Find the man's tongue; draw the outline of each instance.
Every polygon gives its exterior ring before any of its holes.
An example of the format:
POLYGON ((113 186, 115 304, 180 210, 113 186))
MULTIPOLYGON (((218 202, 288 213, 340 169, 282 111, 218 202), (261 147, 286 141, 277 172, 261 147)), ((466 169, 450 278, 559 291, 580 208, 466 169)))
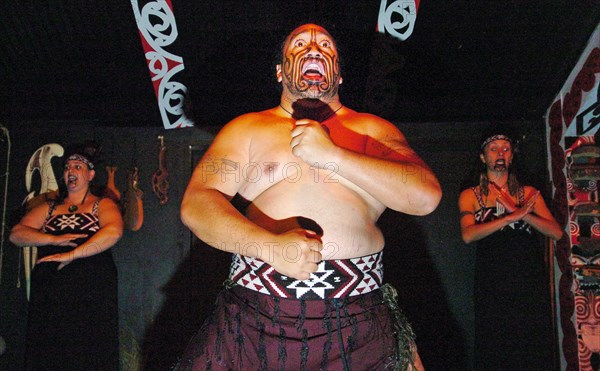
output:
POLYGON ((311 81, 322 81, 323 79, 323 75, 317 70, 309 69, 305 71, 305 72, 303 75, 304 79, 311 81))

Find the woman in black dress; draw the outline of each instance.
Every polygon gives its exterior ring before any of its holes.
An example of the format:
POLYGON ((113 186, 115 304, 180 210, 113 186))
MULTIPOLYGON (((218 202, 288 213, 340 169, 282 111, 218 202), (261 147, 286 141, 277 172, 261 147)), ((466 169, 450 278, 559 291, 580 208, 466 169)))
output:
POLYGON ((514 156, 512 139, 499 133, 485 139, 481 146, 480 159, 485 169, 480 176, 480 184, 462 191, 459 201, 461 231, 464 242, 468 244, 477 241, 475 271, 475 370, 547 370, 552 368, 552 338, 550 317, 551 311, 548 281, 545 274, 544 249, 536 235, 538 233, 556 240, 562 236, 562 230, 551 214, 538 190, 533 187, 519 184, 511 168, 514 156))
POLYGON ((26 370, 119 370, 117 285, 117 273, 110 249, 121 238, 123 224, 118 206, 109 198, 100 198, 90 192, 90 183, 95 175, 92 155, 83 148, 66 157, 63 176, 66 187, 66 196, 34 207, 11 230, 10 241, 19 246, 38 246, 38 260, 32 272, 27 335, 26 370))

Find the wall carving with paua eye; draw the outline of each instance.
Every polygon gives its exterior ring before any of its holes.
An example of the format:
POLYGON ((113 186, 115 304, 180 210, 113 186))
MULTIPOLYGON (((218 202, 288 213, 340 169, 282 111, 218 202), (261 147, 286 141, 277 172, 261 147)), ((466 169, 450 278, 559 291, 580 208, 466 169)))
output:
POLYGON ((557 345, 562 356, 561 369, 578 369, 582 370, 597 369, 600 364, 600 205, 598 191, 600 179, 600 91, 599 79, 600 73, 600 26, 598 26, 589 41, 585 50, 549 109, 546 118, 549 160, 548 165, 554 190, 551 206, 552 213, 565 229, 565 235, 555 245, 555 265, 558 269, 555 279, 557 329, 562 335, 562 341, 557 345))

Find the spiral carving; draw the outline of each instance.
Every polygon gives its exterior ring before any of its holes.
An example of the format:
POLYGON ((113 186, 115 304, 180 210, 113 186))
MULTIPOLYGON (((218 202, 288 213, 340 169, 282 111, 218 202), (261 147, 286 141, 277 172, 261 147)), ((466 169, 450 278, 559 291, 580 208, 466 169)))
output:
POLYGON ((577 317, 578 321, 583 321, 587 320, 590 316, 592 312, 588 304, 588 299, 586 296, 582 295, 576 295, 575 298, 575 310, 577 317))
POLYGON ((594 223, 591 227, 591 232, 594 237, 600 237, 600 224, 598 223, 594 223))
POLYGON ((388 4, 388 0, 381 0, 378 21, 378 31, 382 33, 386 33, 398 39, 403 41, 412 35, 417 15, 417 3, 413 0, 396 0, 388 4))
POLYGON ((572 236, 577 235, 579 235, 579 224, 574 221, 570 221, 569 225, 570 233, 572 236))
POLYGON ((176 41, 178 34, 177 26, 170 1, 150 1, 140 11, 137 0, 131 0, 138 28, 142 39, 149 70, 154 87, 163 124, 166 129, 193 126, 193 121, 186 116, 184 107, 188 90, 184 84, 173 80, 175 75, 184 70, 183 58, 167 51, 165 48, 171 45, 176 41))

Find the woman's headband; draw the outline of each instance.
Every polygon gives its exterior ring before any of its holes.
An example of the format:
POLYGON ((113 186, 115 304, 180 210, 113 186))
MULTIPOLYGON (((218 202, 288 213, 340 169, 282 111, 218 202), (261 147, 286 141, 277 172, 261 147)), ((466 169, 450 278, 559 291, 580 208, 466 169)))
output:
POLYGON ((82 155, 78 154, 74 154, 70 156, 69 156, 66 161, 74 160, 79 161, 85 163, 88 167, 89 169, 93 169, 94 167, 94 165, 89 159, 82 155))
POLYGON ((497 134, 499 135, 495 135, 491 136, 484 140, 482 144, 480 149, 482 150, 486 147, 485 146, 494 141, 499 140, 504 140, 510 142, 512 145, 512 141, 508 136, 501 134, 497 134))

